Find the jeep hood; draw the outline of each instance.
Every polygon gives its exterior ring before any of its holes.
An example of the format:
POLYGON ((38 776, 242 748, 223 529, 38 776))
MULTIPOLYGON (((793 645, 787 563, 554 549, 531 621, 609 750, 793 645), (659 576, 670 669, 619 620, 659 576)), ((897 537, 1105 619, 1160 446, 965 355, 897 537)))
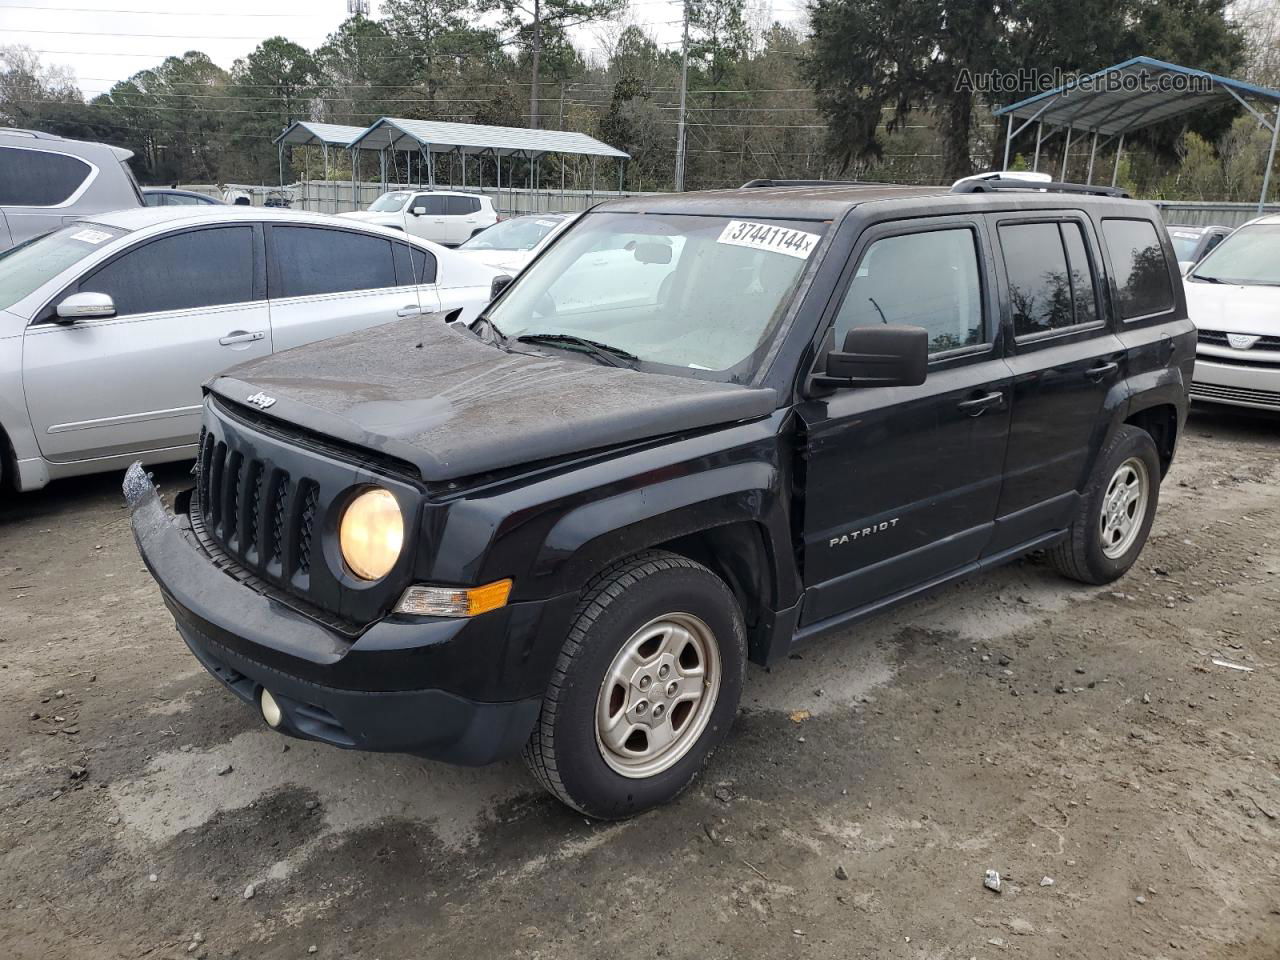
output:
POLYGON ((248 397, 258 395, 258 414, 412 463, 427 482, 446 481, 628 442, 770 415, 777 404, 774 390, 641 372, 558 356, 554 349, 546 357, 504 352, 462 328, 430 317, 391 323, 285 351, 234 368, 206 385, 208 390, 246 410, 248 397))

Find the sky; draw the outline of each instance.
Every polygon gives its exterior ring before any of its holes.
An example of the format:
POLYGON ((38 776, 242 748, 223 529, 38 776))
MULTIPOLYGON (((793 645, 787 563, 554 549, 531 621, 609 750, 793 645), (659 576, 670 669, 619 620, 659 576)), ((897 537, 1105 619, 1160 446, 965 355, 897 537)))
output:
MULTIPOLYGON (((347 0, 272 0, 270 13, 248 0, 228 0, 221 5, 199 0, 0 0, 0 44, 23 44, 37 51, 44 63, 70 67, 85 98, 91 98, 138 71, 158 65, 165 57, 198 48, 226 69, 269 36, 281 35, 313 50, 347 17, 347 0)), ((664 46, 680 45, 680 0, 631 0, 626 22, 647 28, 664 46)), ((758 15, 790 22, 798 21, 804 0, 759 0, 758 15)), ((575 32, 575 41, 584 52, 598 51, 618 25, 588 26, 575 32)))

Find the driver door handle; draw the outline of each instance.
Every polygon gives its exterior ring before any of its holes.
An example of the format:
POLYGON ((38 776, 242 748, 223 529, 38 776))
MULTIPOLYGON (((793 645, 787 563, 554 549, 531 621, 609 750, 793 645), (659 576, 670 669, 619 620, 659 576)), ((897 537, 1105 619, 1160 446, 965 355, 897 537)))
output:
POLYGON ((251 332, 243 331, 234 331, 222 337, 218 341, 220 345, 228 346, 241 343, 254 342, 259 341, 265 338, 265 332, 261 331, 255 331, 251 332))
POLYGON ((422 314, 422 308, 416 304, 407 304, 397 310, 397 317, 404 318, 416 316, 422 314))
POLYGON ((1114 362, 1105 362, 1086 370, 1086 376, 1095 381, 1099 381, 1107 375, 1118 369, 1118 363, 1114 362))
POLYGON ((969 416, 975 417, 980 415, 989 408, 996 407, 1003 402, 1004 394, 998 390, 979 397, 960 402, 957 409, 969 416))

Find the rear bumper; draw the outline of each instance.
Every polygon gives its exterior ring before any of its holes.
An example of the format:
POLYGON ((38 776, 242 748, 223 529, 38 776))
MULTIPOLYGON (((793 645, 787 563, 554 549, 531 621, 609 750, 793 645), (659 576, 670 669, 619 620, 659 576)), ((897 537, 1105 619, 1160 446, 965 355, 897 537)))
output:
POLYGON ((1280 364, 1246 364, 1242 362, 1222 362, 1211 356, 1202 354, 1197 356, 1190 395, 1193 400, 1205 401, 1266 410, 1280 410, 1280 364))
POLYGON ((261 690, 269 690, 283 710, 280 732, 345 748, 409 753, 466 765, 484 764, 519 751, 537 718, 549 666, 562 641, 575 596, 516 605, 471 619, 387 618, 352 640, 260 593, 218 568, 165 506, 143 469, 136 464, 125 476, 125 491, 132 513, 132 527, 142 557, 159 586, 181 636, 201 663, 238 697, 258 709, 261 690), (496 695, 482 698, 471 692, 479 686, 496 695))

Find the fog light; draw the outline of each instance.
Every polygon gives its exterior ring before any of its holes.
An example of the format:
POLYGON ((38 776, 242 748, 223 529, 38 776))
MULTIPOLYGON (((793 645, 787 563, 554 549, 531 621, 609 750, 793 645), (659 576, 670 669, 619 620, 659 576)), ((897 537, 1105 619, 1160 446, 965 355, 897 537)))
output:
POLYGON ((470 617, 502 607, 506 604, 512 587, 512 579, 505 579, 479 587, 463 588, 417 585, 408 587, 395 607, 395 612, 420 616, 441 617, 470 617))
POLYGON ((283 719, 283 713, 278 703, 269 691, 264 688, 260 694, 260 708, 264 719, 268 725, 274 729, 279 727, 283 719))

